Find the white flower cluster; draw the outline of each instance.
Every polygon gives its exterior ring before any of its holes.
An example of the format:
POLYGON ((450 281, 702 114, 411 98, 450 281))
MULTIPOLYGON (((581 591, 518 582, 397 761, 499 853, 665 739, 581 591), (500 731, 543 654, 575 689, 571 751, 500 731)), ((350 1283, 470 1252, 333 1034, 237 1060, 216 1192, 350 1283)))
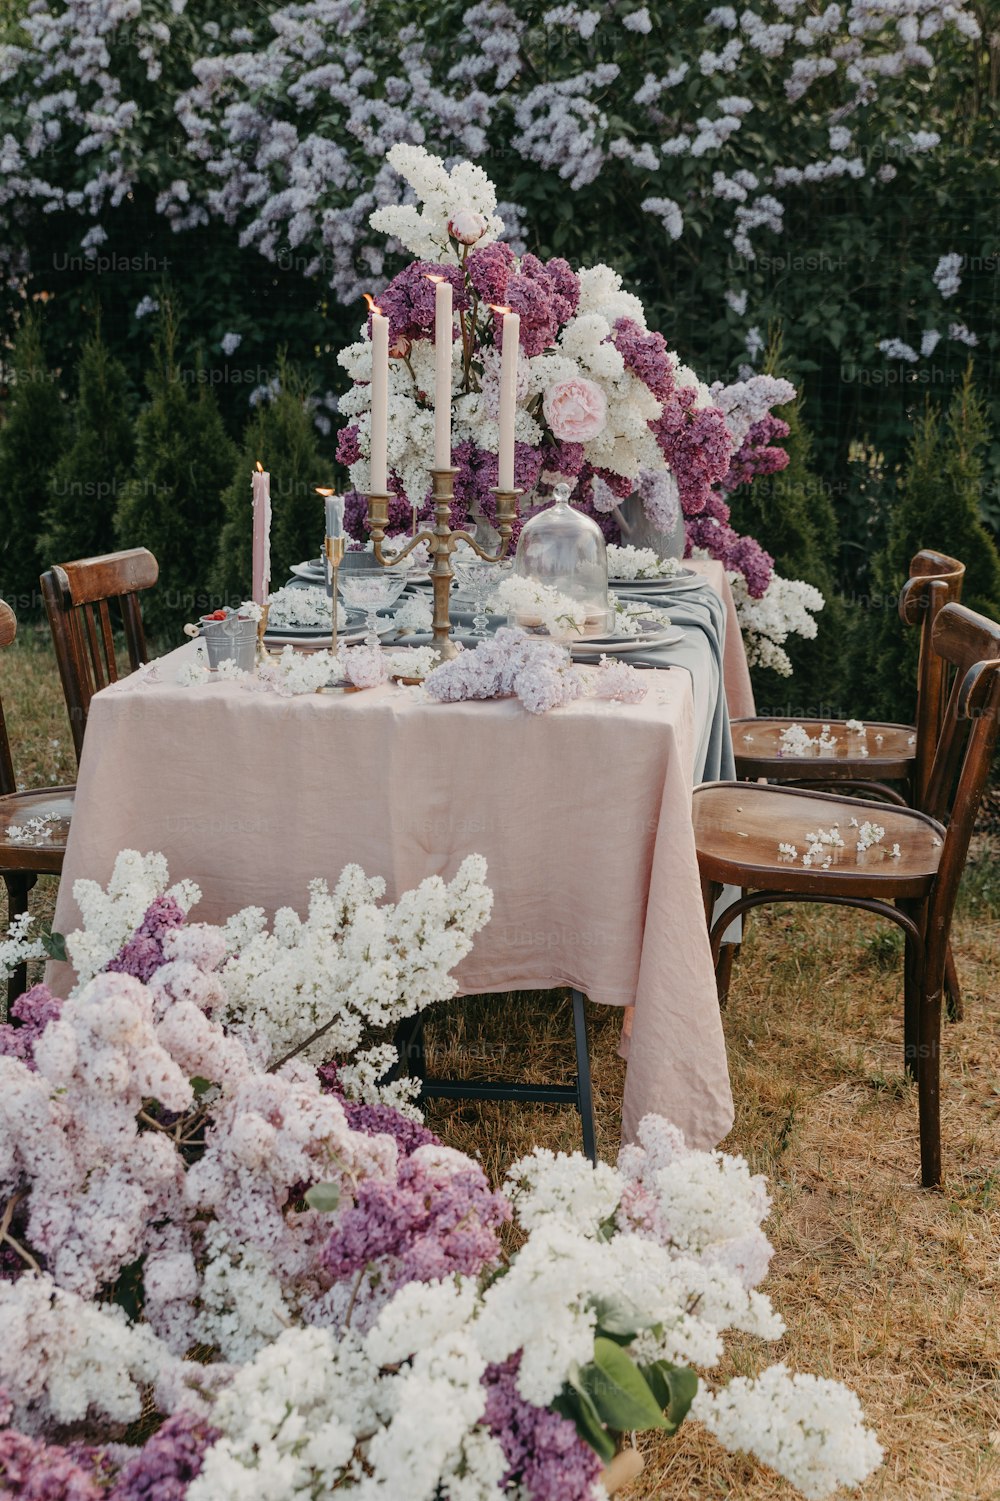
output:
POLYGON ((792 1374, 780 1363, 753 1379, 738 1377, 719 1393, 702 1388, 696 1396, 692 1412, 727 1449, 756 1455, 795 1485, 811 1501, 817 1501, 842 1485, 859 1485, 881 1462, 883 1452, 873 1433, 865 1427, 858 1396, 839 1383, 810 1375, 792 1374))
POLYGON ((806 755, 813 746, 822 752, 831 751, 836 747, 838 737, 832 734, 830 724, 821 725, 820 736, 810 736, 802 725, 794 722, 779 734, 780 753, 795 756, 806 755))
POLYGON ((182 1364, 147 1325, 131 1325, 122 1309, 88 1301, 57 1286, 49 1275, 28 1273, 13 1281, 0 1279, 0 1385, 13 1404, 13 1422, 23 1431, 37 1433, 53 1423, 69 1425, 98 1414, 119 1424, 135 1421, 142 1411, 144 1386, 157 1386, 157 1396, 167 1410, 173 1406, 181 1384, 182 1364))
POLYGON ((104 888, 96 881, 81 879, 74 883, 73 896, 81 915, 82 927, 66 937, 67 955, 77 974, 78 986, 82 986, 104 968, 137 929, 146 911, 156 897, 167 894, 186 914, 201 898, 201 891, 194 882, 185 879, 168 888, 168 867, 164 855, 151 853, 144 856, 133 850, 124 850, 117 856, 108 886, 104 888))
MULTIPOLYGON (((287 585, 270 594, 268 624, 270 629, 278 627, 304 628, 315 627, 330 628, 332 617, 331 601, 324 588, 287 585)), ((337 613, 339 629, 343 629, 347 622, 347 615, 342 602, 338 601, 337 613)))
POLYGON ((30 933, 34 920, 31 914, 26 911, 11 920, 6 936, 0 942, 0 983, 4 982, 22 964, 34 959, 45 958, 46 950, 42 939, 30 937, 30 933))
POLYGON ((581 602, 535 578, 507 575, 496 589, 496 603, 511 616, 519 627, 531 630, 540 629, 555 639, 569 639, 582 633, 587 625, 587 607, 581 602))
POLYGON ((67 819, 54 814, 42 814, 30 817, 23 825, 9 824, 5 830, 5 838, 9 843, 35 846, 51 844, 57 833, 65 836, 67 829, 67 819))
POLYGON ((277 913, 270 933, 259 910, 249 909, 229 920, 224 929, 231 953, 221 972, 226 998, 219 1016, 230 1030, 272 1061, 322 1027, 323 1034, 306 1056, 355 1053, 366 1027, 390 1025, 456 992, 450 972, 471 949, 473 937, 487 922, 492 904, 482 856, 468 856, 450 883, 430 876, 393 906, 380 905, 386 883, 366 876, 357 865, 346 866, 332 892, 321 879, 310 883, 308 912, 304 919, 287 907, 277 913))
POLYGON ((749 664, 770 668, 784 677, 792 673, 792 664, 782 647, 790 634, 797 634, 810 640, 816 636, 817 624, 812 615, 824 607, 824 598, 818 589, 800 580, 788 580, 774 573, 763 596, 757 600, 750 595, 743 574, 729 572, 728 577, 732 588, 749 664))
POLYGON ((624 545, 607 544, 608 580, 624 582, 639 580, 655 580, 674 577, 685 569, 680 559, 671 557, 661 558, 653 549, 624 545))
POLYGON ((495 188, 483 169, 472 162, 460 162, 449 172, 441 160, 421 147, 400 143, 391 147, 386 156, 387 163, 406 181, 421 204, 420 210, 412 204, 377 208, 370 218, 372 228, 395 238, 418 259, 458 262, 457 240, 448 227, 466 214, 481 222, 473 241, 480 246, 491 243, 503 233, 504 223, 495 212, 497 204, 495 188))
MULTIPOLYGON (((815 865, 827 870, 832 866, 837 850, 846 848, 846 843, 840 832, 839 821, 834 821, 830 829, 807 832, 804 836, 806 847, 801 859, 803 866, 808 867, 815 865)), ((860 856, 870 849, 880 846, 885 837, 885 828, 868 820, 860 824, 853 816, 849 821, 849 827, 857 830, 856 843, 856 855, 860 856)), ((789 842, 778 842, 778 856, 794 861, 799 858, 797 847, 789 842)), ((898 843, 894 843, 888 852, 889 858, 901 858, 901 850, 898 843)))

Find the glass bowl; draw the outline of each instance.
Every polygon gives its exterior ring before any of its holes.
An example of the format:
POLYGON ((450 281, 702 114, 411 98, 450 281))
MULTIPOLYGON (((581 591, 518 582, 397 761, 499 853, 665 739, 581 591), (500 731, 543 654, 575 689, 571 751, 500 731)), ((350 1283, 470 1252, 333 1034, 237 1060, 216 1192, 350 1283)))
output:
POLYGON ((409 569, 398 567, 383 567, 374 562, 369 566, 357 566, 338 575, 338 588, 345 607, 363 611, 366 616, 366 630, 365 645, 374 648, 380 646, 377 631, 377 612, 393 606, 408 582, 409 569))

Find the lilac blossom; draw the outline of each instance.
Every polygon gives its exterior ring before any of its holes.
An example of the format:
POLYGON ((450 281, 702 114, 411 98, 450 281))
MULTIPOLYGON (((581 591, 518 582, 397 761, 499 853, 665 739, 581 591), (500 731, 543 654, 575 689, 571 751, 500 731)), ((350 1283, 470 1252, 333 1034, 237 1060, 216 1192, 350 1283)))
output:
POLYGON ((126 1462, 109 1493, 107 1501, 184 1501, 189 1484, 201 1473, 205 1452, 221 1435, 203 1419, 182 1411, 169 1418, 134 1457, 126 1462))
POLYGON ((391 1292, 411 1281, 436 1282, 457 1273, 474 1276, 499 1261, 498 1229, 510 1218, 510 1207, 504 1196, 491 1190, 482 1169, 446 1148, 423 1146, 400 1163, 396 1181, 371 1179, 361 1184, 353 1205, 339 1215, 320 1260, 334 1279, 349 1278, 375 1262, 382 1273, 382 1288, 391 1292))
POLYGON ((8 1024, 0 1025, 0 1054, 21 1059, 29 1069, 34 1069, 34 1045, 50 1022, 58 1019, 62 1006, 62 1001, 53 996, 45 984, 39 984, 29 990, 12 1004, 9 1012, 21 1025, 15 1026, 8 1024))
POLYGON ((603 1467, 595 1451, 581 1439, 573 1423, 552 1410, 532 1404, 520 1396, 516 1385, 521 1356, 516 1353, 501 1364, 489 1365, 482 1379, 488 1395, 483 1423, 502 1446, 508 1467, 502 1482, 504 1489, 517 1484, 527 1501, 591 1501, 603 1467))

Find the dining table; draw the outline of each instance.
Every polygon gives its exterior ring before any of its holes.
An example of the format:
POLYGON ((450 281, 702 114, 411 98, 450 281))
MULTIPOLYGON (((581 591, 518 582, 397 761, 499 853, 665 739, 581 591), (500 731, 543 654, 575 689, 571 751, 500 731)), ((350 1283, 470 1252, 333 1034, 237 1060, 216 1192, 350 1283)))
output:
MULTIPOLYGON (((192 918, 216 924, 246 906, 306 909, 309 881, 322 876, 332 884, 348 862, 384 879, 389 902, 430 875, 451 879, 464 857, 483 854, 495 900, 491 918, 454 974, 460 995, 549 991, 571 986, 595 1003, 623 1009, 623 1139, 631 1139, 646 1113, 666 1115, 697 1148, 715 1146, 732 1124, 733 1106, 691 820, 693 785, 735 774, 728 716, 753 714, 753 697, 731 592, 721 564, 699 560, 692 578, 670 593, 669 613, 684 639, 634 656, 647 690, 640 702, 625 703, 586 696, 543 714, 529 714, 517 699, 437 703, 422 688, 389 683, 355 693, 283 696, 214 674, 192 687, 187 679, 197 644, 188 642, 93 697, 53 928, 65 935, 80 924, 72 887, 80 877, 107 883, 119 850, 159 851, 167 857, 171 879, 191 878, 203 893, 192 918)), ((69 964, 52 962, 45 977, 56 993, 66 995, 75 981, 69 964)))

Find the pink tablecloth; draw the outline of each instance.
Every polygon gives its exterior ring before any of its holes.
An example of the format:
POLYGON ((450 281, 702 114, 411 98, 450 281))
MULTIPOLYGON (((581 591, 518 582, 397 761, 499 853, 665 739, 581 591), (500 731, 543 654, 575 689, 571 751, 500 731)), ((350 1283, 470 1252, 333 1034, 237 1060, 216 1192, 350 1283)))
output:
POLYGON ((623 1105, 623 1131, 630 1136, 645 1112, 662 1112, 683 1128, 693 1145, 712 1146, 727 1132, 733 1118, 726 1055, 703 916, 690 812, 695 733, 690 677, 683 671, 651 673, 647 699, 633 707, 584 700, 542 716, 530 716, 516 701, 439 705, 393 685, 351 696, 276 697, 219 681, 189 689, 176 680, 190 645, 161 660, 158 683, 128 679, 96 696, 91 707, 74 816, 54 925, 63 933, 79 924, 71 886, 80 875, 106 882, 121 848, 163 851, 173 878, 192 877, 205 894, 196 916, 215 922, 246 905, 305 907, 307 882, 318 874, 333 880, 349 860, 386 879, 389 900, 431 873, 450 878, 466 853, 484 854, 495 899, 494 915, 457 975, 464 994, 574 985, 598 1003, 635 1007, 623 1105))
POLYGON ((754 717, 756 710, 751 680, 732 592, 722 564, 713 560, 688 559, 684 565, 704 575, 716 593, 722 597, 726 608, 727 623, 723 657, 723 674, 729 714, 732 719, 754 717))

